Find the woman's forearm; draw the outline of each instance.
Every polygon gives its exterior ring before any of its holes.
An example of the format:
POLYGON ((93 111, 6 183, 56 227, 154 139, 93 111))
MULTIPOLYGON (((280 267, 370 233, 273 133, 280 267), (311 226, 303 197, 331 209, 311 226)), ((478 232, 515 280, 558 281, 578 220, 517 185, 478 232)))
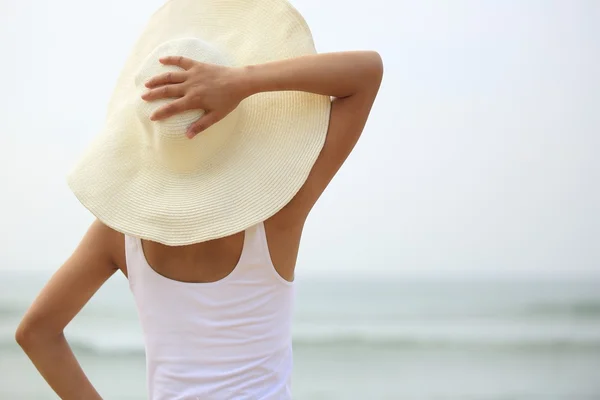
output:
POLYGON ((248 96, 259 92, 282 91, 302 91, 341 98, 350 96, 366 88, 379 84, 383 70, 381 58, 378 53, 371 51, 352 51, 344 52, 318 54, 242 67, 241 83, 248 96))
POLYGON ((82 399, 97 400, 101 400, 101 397, 89 381, 75 357, 63 334, 55 337, 36 337, 21 340, 20 344, 39 372, 60 398, 64 400, 78 400, 82 399))

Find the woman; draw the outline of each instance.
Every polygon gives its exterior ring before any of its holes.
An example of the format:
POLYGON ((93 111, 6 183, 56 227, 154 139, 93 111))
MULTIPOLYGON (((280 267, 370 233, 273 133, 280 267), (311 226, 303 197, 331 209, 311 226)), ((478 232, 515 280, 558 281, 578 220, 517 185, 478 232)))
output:
POLYGON ((28 310, 16 332, 17 341, 55 392, 63 399, 101 399, 81 369, 62 331, 103 284, 118 270, 128 277, 140 317, 145 339, 149 398, 154 399, 290 399, 292 362, 291 333, 294 270, 303 226, 308 214, 355 145, 365 124, 382 79, 382 63, 378 53, 367 51, 315 54, 310 32, 296 10, 283 0, 225 1, 171 0, 153 16, 122 71, 111 102, 105 129, 88 150, 68 181, 77 198, 97 217, 71 257, 57 271, 28 310))

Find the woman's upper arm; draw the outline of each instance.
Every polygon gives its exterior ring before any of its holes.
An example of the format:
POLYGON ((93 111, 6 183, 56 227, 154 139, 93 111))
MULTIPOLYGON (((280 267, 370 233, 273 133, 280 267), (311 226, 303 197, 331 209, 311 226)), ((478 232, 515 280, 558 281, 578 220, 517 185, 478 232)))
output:
POLYGON ((123 236, 96 220, 90 227, 73 254, 53 276, 40 293, 26 313, 17 332, 17 338, 25 336, 41 334, 61 334, 64 328, 83 307, 108 278, 118 269, 124 257, 119 255, 124 252, 123 236))
POLYGON ((365 77, 363 90, 351 96, 343 98, 337 98, 332 101, 329 126, 324 146, 305 183, 291 202, 279 212, 281 216, 275 218, 283 220, 295 220, 300 218, 302 225, 304 220, 316 202, 352 151, 362 133, 380 86, 383 71, 381 66, 374 65, 372 75, 365 77))

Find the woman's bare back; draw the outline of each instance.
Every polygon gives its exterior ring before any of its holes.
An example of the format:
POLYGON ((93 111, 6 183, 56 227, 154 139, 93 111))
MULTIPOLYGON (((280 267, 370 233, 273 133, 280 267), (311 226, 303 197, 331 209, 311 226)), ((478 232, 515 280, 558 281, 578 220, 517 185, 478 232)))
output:
MULTIPOLYGON (((152 269, 159 274, 169 279, 185 282, 200 283, 215 282, 225 278, 234 270, 240 259, 245 241, 245 232, 240 232, 230 236, 205 242, 183 246, 167 246, 156 242, 142 241, 142 245, 145 258, 152 269)), ((278 229, 269 219, 265 224, 271 257, 275 268, 281 277, 288 281, 293 281, 295 262, 299 244, 300 235, 293 230, 283 231, 278 229)), ((126 264, 121 268, 126 275, 126 264)))

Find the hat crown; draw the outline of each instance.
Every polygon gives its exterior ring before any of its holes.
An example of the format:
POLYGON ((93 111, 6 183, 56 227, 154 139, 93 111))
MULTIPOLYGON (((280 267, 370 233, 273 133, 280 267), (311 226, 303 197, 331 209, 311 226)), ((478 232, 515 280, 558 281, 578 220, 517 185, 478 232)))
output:
POLYGON ((226 143, 234 133, 240 110, 240 106, 220 121, 192 139, 187 138, 185 134, 189 126, 204 115, 205 110, 187 110, 160 121, 151 121, 150 116, 158 109, 176 100, 175 98, 160 99, 152 101, 145 101, 141 99, 141 95, 148 90, 144 84, 152 78, 169 72, 182 71, 181 67, 159 63, 160 57, 173 56, 181 56, 205 63, 228 66, 233 64, 227 56, 213 45, 198 38, 181 38, 168 41, 160 45, 146 57, 135 76, 136 98, 136 110, 140 126, 139 133, 142 137, 142 142, 152 150, 152 155, 166 168, 175 172, 183 173, 196 171, 209 161, 226 143))

